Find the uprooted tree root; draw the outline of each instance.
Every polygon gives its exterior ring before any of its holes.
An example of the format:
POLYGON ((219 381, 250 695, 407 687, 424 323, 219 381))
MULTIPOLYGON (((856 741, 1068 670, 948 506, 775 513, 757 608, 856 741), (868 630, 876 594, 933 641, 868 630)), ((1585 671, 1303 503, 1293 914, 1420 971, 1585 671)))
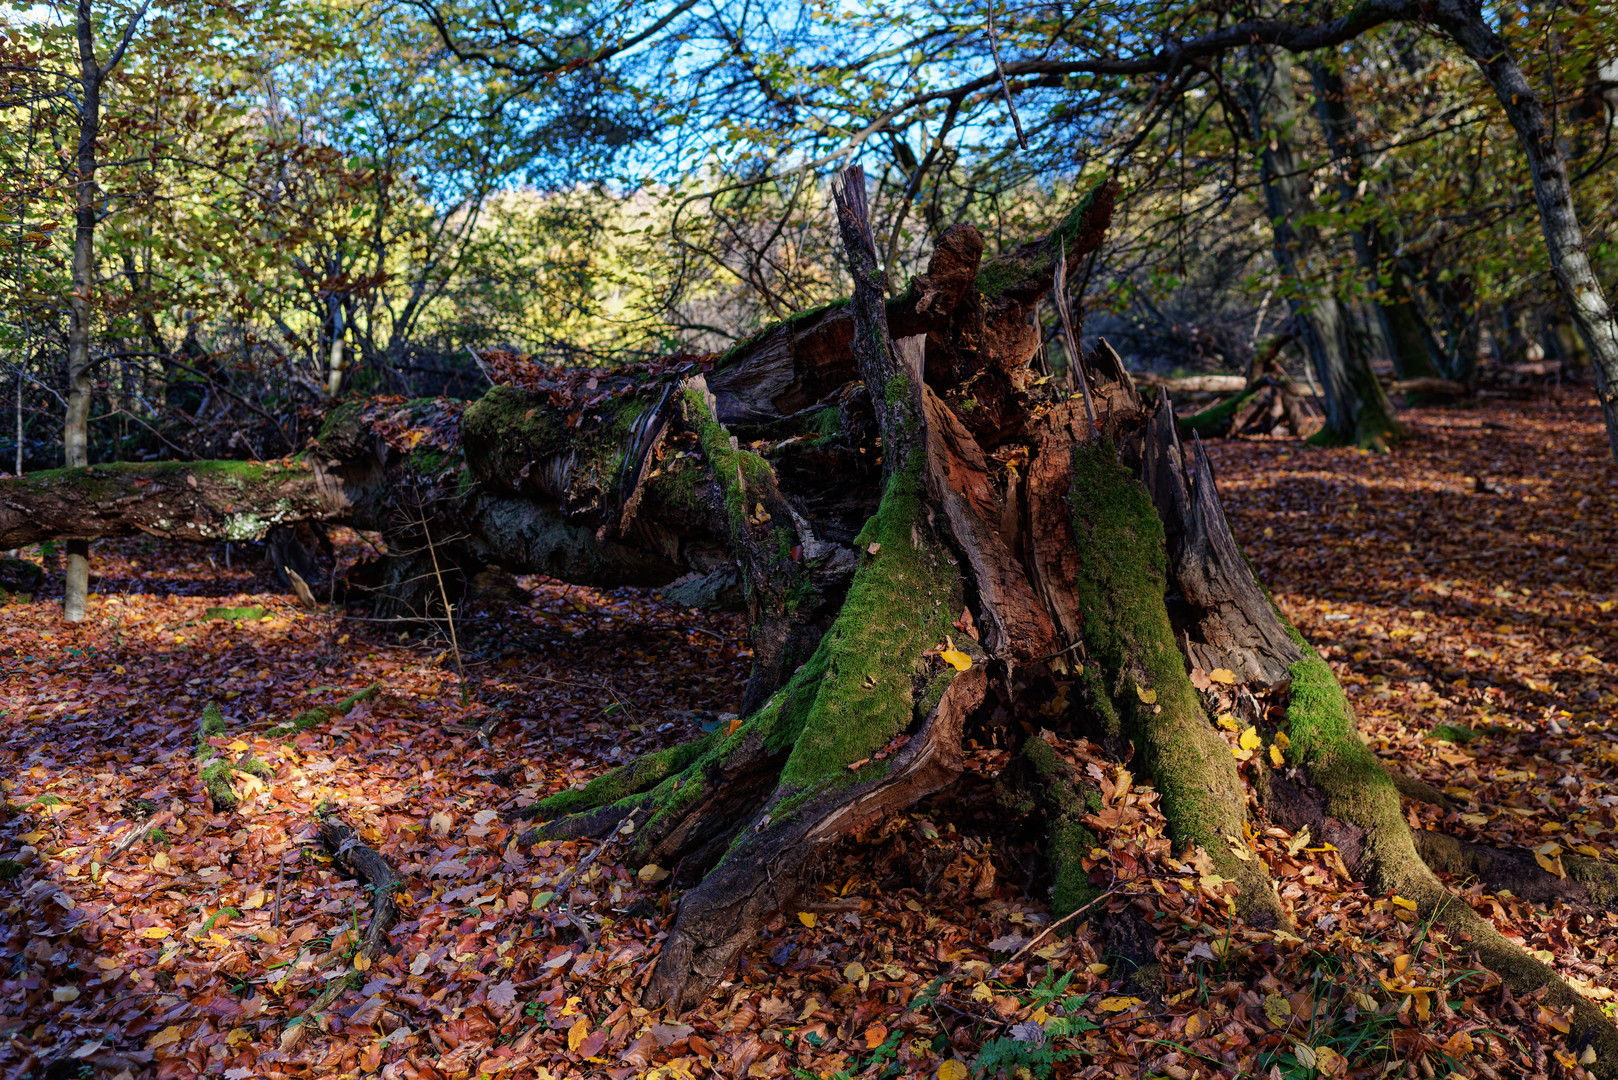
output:
MULTIPOLYGON (((857 173, 839 194, 838 220, 857 285, 851 299, 768 328, 706 366, 677 358, 596 377, 582 371, 541 373, 527 390, 500 386, 422 439, 404 437, 362 407, 337 409, 304 462, 191 486, 180 469, 129 474, 188 501, 187 536, 221 536, 238 527, 244 492, 276 493, 293 512, 382 529, 391 552, 416 552, 429 523, 437 554, 468 570, 490 563, 592 585, 665 585, 688 573, 739 573, 755 657, 742 717, 694 742, 654 753, 531 808, 542 837, 627 835, 630 860, 665 867, 681 892, 677 916, 647 987, 647 999, 685 1009, 704 998, 750 938, 799 894, 828 843, 956 781, 967 738, 1011 750, 1021 774, 1005 793, 1021 815, 1043 814, 1058 916, 1095 896, 1084 866, 1099 836, 1085 823, 1093 791, 1036 745, 1044 728, 1059 740, 1087 740, 1152 784, 1175 849, 1238 888, 1235 913, 1254 933, 1291 931, 1291 910, 1250 842, 1249 793, 1273 822, 1331 843, 1372 892, 1399 894, 1519 993, 1543 989, 1549 1005, 1572 1008, 1574 1041, 1599 1074, 1618 1077, 1618 1032, 1596 1008, 1442 885, 1435 871, 1499 875, 1525 866, 1413 833, 1401 813, 1401 788, 1364 745, 1335 676, 1272 605, 1233 539, 1201 445, 1182 445, 1166 394, 1148 407, 1110 349, 1080 357, 1077 396, 1031 370, 1040 343, 1029 317, 1061 265, 1070 273, 1101 244, 1117 189, 1098 185, 1048 237, 985 260, 981 235, 963 223, 942 234, 925 273, 900 295, 887 297, 857 173), (1216 727, 1228 710, 1242 711, 1263 769, 1237 759, 1216 727)), ((169 511, 122 493, 123 472, 96 470, 95 487, 71 498, 4 481, 0 539, 174 528, 169 511)), ((1535 882, 1545 896, 1596 905, 1611 895, 1611 877, 1581 865, 1578 876, 1535 882)), ((1152 939, 1140 932, 1131 948, 1147 968, 1152 939)), ((321 722, 340 710, 318 709, 287 726, 321 722)), ((451 408, 412 402, 412 417, 451 408)))
MULTIPOLYGON (((686 890, 651 988, 654 998, 688 1008, 704 995, 748 935, 791 900, 816 847, 855 822, 941 786, 959 771, 962 732, 994 722, 990 711, 1058 723, 1138 762, 1159 792, 1171 839, 1182 849, 1199 848, 1220 875, 1239 884, 1235 913, 1256 929, 1292 927, 1267 866, 1246 842, 1249 779, 1275 822, 1329 841, 1372 890, 1403 896, 1519 994, 1545 987, 1547 1003, 1573 1007, 1575 1041, 1606 1070, 1618 1067, 1618 1032, 1599 1010, 1444 887, 1422 856, 1402 813, 1398 786, 1357 735, 1353 714, 1334 676, 1259 587, 1229 530, 1205 454, 1180 443, 1166 394, 1148 410, 1123 375, 1093 356, 1091 378, 1105 418, 1092 430, 1075 401, 1051 401, 1030 418, 1010 484, 993 483, 986 449, 905 372, 934 369, 933 361, 908 358, 908 341, 893 352, 883 436, 916 471, 889 473, 880 507, 855 543, 862 556, 846 601, 815 653, 763 707, 725 731, 649 756, 531 808, 549 820, 540 836, 605 836, 637 808, 650 812, 630 857, 669 864, 686 890), (1281 767, 1247 778, 1211 721, 1212 698, 1194 686, 1192 674, 1222 669, 1236 685, 1280 696, 1279 721, 1255 715, 1281 767), (966 626, 983 629, 964 673, 942 667, 939 650, 966 640, 966 626), (1071 697, 1071 707, 1058 718, 1042 707, 1055 689, 1071 697), (934 773, 907 783, 925 757, 934 773), (965 597, 970 616, 951 619, 965 597)), ((1057 916, 1093 900, 1098 889, 1081 868, 1098 837, 1083 822, 1095 794, 1036 737, 1022 741, 1018 779, 1003 796, 1021 812, 1046 814, 1057 916)), ((855 335, 879 340, 883 327, 874 318, 855 335)), ((1593 879, 1580 895, 1606 895, 1593 879)), ((1449 858, 1445 870, 1476 868, 1449 858)))

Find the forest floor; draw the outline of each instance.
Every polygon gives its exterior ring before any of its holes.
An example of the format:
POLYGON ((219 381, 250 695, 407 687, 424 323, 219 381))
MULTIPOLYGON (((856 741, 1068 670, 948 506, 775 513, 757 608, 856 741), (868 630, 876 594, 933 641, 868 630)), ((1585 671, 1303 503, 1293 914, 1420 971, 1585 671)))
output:
MULTIPOLYGON (((728 719, 748 667, 739 618, 670 608, 646 592, 599 592, 525 578, 532 604, 478 606, 457 624, 465 680, 444 637, 296 607, 254 562, 226 568, 224 547, 133 541, 97 544, 91 621, 64 625, 54 595, 0 609, 0 1075, 11 1077, 557 1077, 963 1076, 1000 1067, 1066 1076, 1565 1075, 1564 1016, 1532 999, 1515 999, 1397 897, 1366 895, 1329 847, 1268 827, 1251 837, 1293 909, 1294 933, 1230 926, 1223 879, 1171 856, 1153 793, 1081 740, 1062 746, 1106 791, 1094 864, 1109 904, 1162 913, 1166 984, 1153 994, 1124 981, 1089 922, 1040 938, 1049 921, 1037 833, 1010 835, 988 792, 1007 752, 975 745, 961 785, 836 847, 815 892, 778 919, 701 1009, 677 1019, 639 1007, 639 993, 673 913, 657 867, 622 866, 613 847, 572 878, 594 843, 525 843, 505 812, 728 719), (400 919, 375 964, 355 960, 371 897, 315 839, 319 807, 339 813, 404 878, 400 919), (196 774, 198 719, 213 701, 228 725, 210 741, 223 755, 256 754, 268 774, 237 777, 238 808, 213 813, 196 774), (271 736, 272 726, 379 682, 377 696, 298 734, 271 736), (109 858, 130 828, 167 813, 160 831, 109 858), (263 606, 264 619, 207 619, 209 608, 263 606), (330 986, 338 996, 303 1025, 287 1029, 330 986)), ((1584 396, 1406 413, 1415 438, 1387 457, 1272 440, 1209 445, 1235 531, 1281 605, 1338 671, 1380 756, 1452 794, 1454 811, 1407 803, 1409 817, 1502 846, 1618 858, 1618 506, 1600 421, 1584 396)), ((1453 881, 1467 901, 1610 1010, 1618 998, 1618 915, 1538 908, 1453 881)))

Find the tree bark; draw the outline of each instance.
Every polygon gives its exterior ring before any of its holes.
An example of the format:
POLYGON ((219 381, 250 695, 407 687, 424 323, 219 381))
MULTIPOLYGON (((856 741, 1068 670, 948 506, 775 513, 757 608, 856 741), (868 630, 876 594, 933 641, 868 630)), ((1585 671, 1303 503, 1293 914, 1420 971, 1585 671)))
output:
POLYGON ((1288 134, 1295 122, 1296 106, 1291 63, 1284 51, 1255 48, 1247 91, 1254 129, 1261 141, 1260 172, 1272 227, 1276 265, 1296 293, 1288 300, 1323 393, 1326 424, 1318 437, 1323 440, 1383 449, 1402 432, 1354 332, 1349 311, 1329 282, 1329 256, 1315 227, 1299 223, 1314 209, 1307 174, 1294 155, 1288 134))
MULTIPOLYGON (((1410 294, 1408 280, 1382 223, 1373 218, 1353 233, 1356 257, 1372 288, 1371 301, 1383 341, 1400 380, 1439 376, 1432 351, 1432 338, 1410 294)), ((1316 112, 1338 170, 1339 199, 1345 206, 1360 201, 1362 147, 1342 77, 1322 59, 1312 58, 1309 68, 1316 89, 1316 112)))
POLYGON ((1599 398, 1613 455, 1618 458, 1618 325, 1590 262, 1586 238, 1575 207, 1568 165, 1553 132, 1542 100, 1516 61, 1506 41, 1492 29, 1477 6, 1464 0, 1440 0, 1430 5, 1428 16, 1476 63, 1496 93, 1527 160, 1552 271, 1568 313, 1589 350, 1599 398))
MULTIPOLYGON (((104 73, 97 60, 90 0, 78 0, 76 34, 80 70, 75 223, 75 233, 71 267, 70 316, 68 334, 67 369, 68 394, 64 427, 64 464, 69 469, 88 467, 88 421, 93 387, 90 362, 91 304, 95 270, 94 250, 97 154, 104 73)), ((64 599, 64 618, 69 622, 81 622, 87 615, 89 545, 84 537, 69 537, 66 544, 64 599)))
MULTIPOLYGON (((969 225, 947 232, 914 290, 887 302, 857 175, 843 187, 837 212, 856 286, 848 303, 768 331, 705 371, 683 359, 598 376, 561 370, 495 389, 462 412, 448 403, 382 401, 337 409, 305 460, 261 467, 263 487, 244 495, 200 465, 88 470, 112 489, 89 498, 105 528, 212 538, 248 496, 289 514, 342 519, 383 530, 396 559, 430 536, 437 560, 487 560, 598 584, 652 585, 738 562, 750 590, 750 633, 777 658, 754 669, 756 708, 698 740, 645 756, 528 809, 543 836, 607 837, 632 821, 631 865, 664 865, 681 898, 645 999, 687 1009, 703 999, 759 928, 797 896, 824 847, 863 823, 945 788, 962 772, 966 739, 1010 738, 1027 807, 1046 816, 1057 914, 1093 901, 1105 886, 1083 869, 1097 838, 1083 808, 1086 782, 1022 732, 1046 730, 1105 746, 1155 787, 1176 849, 1201 849, 1217 874, 1237 883, 1236 914, 1250 926, 1286 927, 1290 910, 1247 840, 1249 783, 1275 820, 1333 843, 1372 889, 1409 897, 1518 991, 1546 987, 1549 1001, 1574 1005, 1578 1035, 1611 1062, 1617 1033, 1588 1003, 1442 887, 1401 816, 1398 788, 1353 732, 1354 717, 1330 670, 1269 603, 1230 533, 1206 457, 1180 444, 1166 394, 1148 409, 1112 351, 1101 348, 1084 365, 1094 405, 1034 374, 1027 311, 1050 286, 1061 251, 1076 262, 1099 245, 1114 192, 1099 188, 1048 238, 987 262, 969 225), (1245 775, 1209 717, 1223 685, 1196 677, 1226 667, 1275 749, 1287 732, 1286 767, 1245 775), (777 643, 806 642, 806 659, 777 643)), ((0 483, 0 539, 53 529, 37 477, 0 483)), ((1132 930, 1117 937, 1136 962, 1151 960, 1150 936, 1132 930)), ((84 472, 47 479, 46 493, 84 472)))

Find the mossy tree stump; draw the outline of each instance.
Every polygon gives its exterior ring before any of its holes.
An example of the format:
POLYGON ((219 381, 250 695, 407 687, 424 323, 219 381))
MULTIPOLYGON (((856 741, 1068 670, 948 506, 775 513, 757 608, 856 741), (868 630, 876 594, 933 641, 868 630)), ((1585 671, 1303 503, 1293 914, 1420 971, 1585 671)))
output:
MULTIPOLYGON (((1206 457, 1180 442, 1166 395, 1144 403, 1110 349, 1086 357, 1095 423, 1078 396, 1032 370, 1040 341, 1030 316, 1064 253, 1071 272, 1101 244, 1115 189, 1097 187, 1049 237, 987 260, 977 231, 959 224, 941 235, 926 274, 890 298, 869 236, 862 179, 852 174, 838 197, 838 220, 856 284, 852 298, 767 329, 712 362, 683 357, 609 372, 557 371, 493 391, 458 415, 459 435, 426 454, 398 416, 432 411, 416 402, 383 424, 359 407, 338 413, 304 460, 283 467, 306 512, 382 530, 400 565, 431 536, 435 559, 471 571, 486 562, 598 586, 663 586, 688 574, 739 573, 756 657, 741 717, 691 743, 654 753, 529 808, 541 835, 605 837, 632 826, 631 861, 669 867, 680 908, 649 987, 650 997, 683 1009, 702 999, 765 920, 792 902, 825 846, 872 818, 911 804, 959 777, 964 740, 991 730, 1017 745, 1023 809, 1046 814, 1058 914, 1094 896, 1081 864, 1096 838, 1082 822, 1091 791, 1027 731, 1043 727, 1102 746, 1155 786, 1175 845, 1200 848, 1218 874, 1239 884, 1237 915, 1260 928, 1286 926, 1290 910, 1247 841, 1249 784, 1214 725, 1193 674, 1222 668, 1281 703, 1287 762, 1254 785, 1269 817, 1332 843, 1370 888, 1410 898, 1519 992, 1548 986, 1548 1001, 1574 1005, 1576 1049, 1594 1044, 1600 1072, 1618 1070, 1618 1033, 1599 1011, 1445 889, 1421 853, 1454 865, 1457 853, 1408 829, 1393 781, 1354 732, 1354 717, 1332 673, 1271 604, 1231 536, 1206 457)), ((184 495, 193 522, 241 511, 207 503, 217 486, 187 484, 180 473, 161 477, 166 495, 115 526, 158 532, 159 502, 184 495)), ((0 503, 24 508, 29 491, 0 480, 0 503)))

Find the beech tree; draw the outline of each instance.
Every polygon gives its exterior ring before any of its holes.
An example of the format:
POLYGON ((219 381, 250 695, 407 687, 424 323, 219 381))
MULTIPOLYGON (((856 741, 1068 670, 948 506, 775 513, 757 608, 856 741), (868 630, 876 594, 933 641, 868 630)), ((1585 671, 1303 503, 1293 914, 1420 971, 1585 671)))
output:
MULTIPOLYGON (((1081 821, 1094 791, 1030 732, 1049 725, 1100 744, 1156 786, 1176 849, 1238 885, 1233 913, 1253 928, 1289 929, 1289 909, 1247 840, 1249 784, 1273 821, 1333 844, 1369 889, 1406 898, 1518 992, 1546 986, 1548 1004, 1573 1007, 1575 1038, 1610 1076, 1618 1062, 1618 1034, 1603 1013, 1446 889, 1430 867, 1477 873, 1525 895, 1618 896, 1618 879, 1604 863, 1567 861, 1567 879, 1553 879, 1526 859, 1410 829, 1400 796, 1442 797, 1390 775, 1356 734, 1354 715, 1333 674, 1257 583, 1226 523, 1215 479, 1200 446, 1181 443, 1166 395, 1145 400, 1107 348, 1087 355, 1075 393, 1036 373, 1032 304, 1101 243, 1118 191, 1110 182, 1091 189, 1051 234, 988 259, 975 228, 959 223, 942 234, 923 275, 889 299, 860 169, 850 168, 835 194, 837 223, 855 286, 847 300, 782 321, 706 365, 682 356, 612 372, 532 371, 460 410, 448 402, 353 402, 334 412, 307 456, 283 462, 96 466, 0 482, 0 547, 64 535, 146 533, 177 538, 247 537, 295 519, 342 520, 383 531, 393 556, 370 581, 400 597, 428 558, 465 576, 487 562, 600 586, 663 584, 685 574, 741 571, 755 660, 741 717, 695 741, 651 754, 531 807, 538 837, 633 835, 629 859, 670 868, 679 911, 649 986, 652 999, 684 1009, 701 1000, 763 923, 795 898, 825 846, 864 822, 942 789, 961 772, 963 739, 995 737, 1019 748, 1002 781, 1009 805, 1046 819, 1056 915, 1077 911, 1101 894, 1082 863, 1097 839, 1081 821), (1242 722, 1262 733, 1268 755, 1244 772, 1209 718, 1207 693, 1227 679, 1245 688, 1242 722)), ((1117 939, 1149 963, 1153 931, 1124 912, 1117 939)))

